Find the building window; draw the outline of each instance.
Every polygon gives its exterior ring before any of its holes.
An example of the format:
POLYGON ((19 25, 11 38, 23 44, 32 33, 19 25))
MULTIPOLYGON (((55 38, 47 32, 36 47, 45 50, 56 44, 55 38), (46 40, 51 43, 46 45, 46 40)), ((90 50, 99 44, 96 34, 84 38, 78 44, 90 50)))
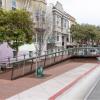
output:
POLYGON ((57 26, 61 26, 61 17, 59 16, 57 16, 57 26))
POLYGON ((57 35, 57 41, 59 41, 59 35, 57 35))
POLYGON ((69 42, 69 38, 67 34, 66 41, 69 42))
POLYGON ((46 12, 42 11, 42 22, 45 23, 45 13, 46 12))
POLYGON ((0 7, 2 7, 2 0, 0 0, 0 7))
POLYGON ((64 28, 66 28, 66 19, 64 19, 64 28))
POLYGON ((64 41, 64 36, 62 36, 62 41, 64 41))
POLYGON ((69 26, 69 23, 67 19, 66 20, 66 26, 67 30, 69 26))
POLYGON ((57 16, 57 26, 59 23, 59 16, 57 16))
POLYGON ((16 0, 12 0, 12 10, 16 10, 16 0))
POLYGON ((66 19, 64 19, 64 24, 63 22, 64 28, 68 28, 68 20, 66 19))
POLYGON ((62 46, 64 46, 64 42, 62 42, 62 46))
POLYGON ((60 49, 57 50, 60 51, 60 49))
POLYGON ((40 13, 39 9, 38 11, 37 9, 35 13, 36 17, 36 21, 39 21, 40 13))
POLYGON ((36 36, 33 37, 33 42, 36 42, 36 36))

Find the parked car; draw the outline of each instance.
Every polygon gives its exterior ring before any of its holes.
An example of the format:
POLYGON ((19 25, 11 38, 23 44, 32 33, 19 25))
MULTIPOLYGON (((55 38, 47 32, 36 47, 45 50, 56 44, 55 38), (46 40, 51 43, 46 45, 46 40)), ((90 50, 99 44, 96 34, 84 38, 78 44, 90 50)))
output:
POLYGON ((88 54, 93 55, 97 55, 99 51, 96 49, 90 49, 88 52, 88 54))

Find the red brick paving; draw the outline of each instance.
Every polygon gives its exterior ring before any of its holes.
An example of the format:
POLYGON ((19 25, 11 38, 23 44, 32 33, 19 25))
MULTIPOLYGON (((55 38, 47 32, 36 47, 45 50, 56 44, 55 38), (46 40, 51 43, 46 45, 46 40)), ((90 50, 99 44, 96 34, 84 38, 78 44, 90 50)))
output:
MULTIPOLYGON (((59 75, 74 68, 78 67, 78 66, 83 64, 84 63, 90 62, 91 63, 95 63, 97 62, 96 59, 71 59, 69 60, 68 60, 59 64, 53 66, 46 69, 45 70, 45 74, 43 78, 36 78, 34 73, 30 75, 25 76, 25 77, 14 80, 13 81, 9 80, 0 79, 0 100, 2 100, 6 98, 14 95, 25 90, 37 85, 50 79, 57 76, 58 75, 59 75)), ((7 75, 3 77, 5 77, 8 75, 6 74, 7 75)))

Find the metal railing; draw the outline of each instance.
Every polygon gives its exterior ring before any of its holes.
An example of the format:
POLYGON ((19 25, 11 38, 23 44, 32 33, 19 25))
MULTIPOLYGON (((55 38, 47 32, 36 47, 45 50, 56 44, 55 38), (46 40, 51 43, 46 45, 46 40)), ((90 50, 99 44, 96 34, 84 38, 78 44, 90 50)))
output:
POLYGON ((63 61, 71 57, 76 56, 84 56, 86 57, 91 56, 95 56, 95 57, 100 55, 100 48, 98 47, 86 47, 84 48, 81 47, 77 48, 73 48, 65 49, 58 51, 52 52, 52 53, 48 51, 46 51, 44 55, 38 57, 34 57, 32 56, 26 57, 26 55, 22 55, 24 56, 22 58, 24 59, 21 59, 15 58, 12 60, 11 60, 12 58, 8 58, 8 60, 4 63, 5 62, 1 63, 0 64, 2 72, 0 75, 1 76, 3 75, 1 74, 6 74, 7 72, 7 76, 8 74, 11 80, 14 79, 21 77, 28 74, 33 73, 36 69, 36 64, 37 62, 37 67, 39 66, 43 66, 44 68, 55 64, 63 61))

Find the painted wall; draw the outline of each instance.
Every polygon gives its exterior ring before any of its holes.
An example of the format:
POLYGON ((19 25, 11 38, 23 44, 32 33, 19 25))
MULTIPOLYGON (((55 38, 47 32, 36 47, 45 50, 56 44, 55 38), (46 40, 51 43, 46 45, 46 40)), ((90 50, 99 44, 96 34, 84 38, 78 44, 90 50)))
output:
POLYGON ((0 61, 8 60, 6 59, 9 57, 13 57, 13 49, 10 48, 6 42, 2 44, 0 44, 0 61))

